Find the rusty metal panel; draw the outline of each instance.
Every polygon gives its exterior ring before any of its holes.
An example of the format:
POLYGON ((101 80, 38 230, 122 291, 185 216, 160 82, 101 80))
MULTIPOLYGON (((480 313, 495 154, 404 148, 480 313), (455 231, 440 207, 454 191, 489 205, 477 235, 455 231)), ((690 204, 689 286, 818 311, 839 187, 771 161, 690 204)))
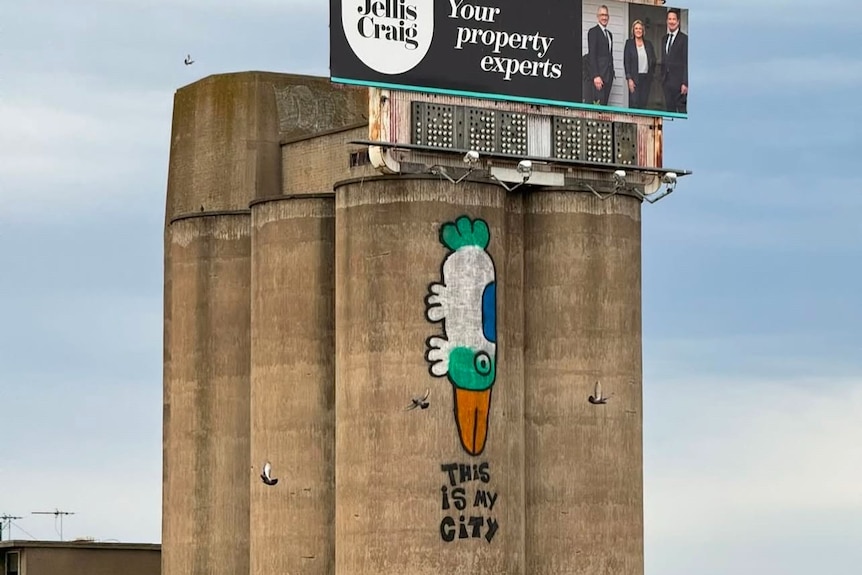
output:
POLYGON ((543 116, 535 114, 529 114, 527 117, 527 124, 526 128, 527 138, 527 155, 532 156, 545 157, 549 157, 553 156, 553 151, 552 118, 548 116, 543 116))
POLYGON ((652 151, 653 147, 650 140, 653 136, 653 131, 650 126, 636 125, 637 135, 637 165, 641 166, 646 165, 653 165, 650 160, 654 157, 652 151))
POLYGON ((657 167, 663 167, 663 122, 661 118, 656 118, 654 124, 654 136, 652 140, 654 145, 653 156, 654 165, 657 167))
POLYGON ((637 127, 635 124, 620 122, 614 122, 613 127, 613 139, 615 152, 613 162, 626 165, 637 165, 637 154, 638 150, 637 139, 637 127))

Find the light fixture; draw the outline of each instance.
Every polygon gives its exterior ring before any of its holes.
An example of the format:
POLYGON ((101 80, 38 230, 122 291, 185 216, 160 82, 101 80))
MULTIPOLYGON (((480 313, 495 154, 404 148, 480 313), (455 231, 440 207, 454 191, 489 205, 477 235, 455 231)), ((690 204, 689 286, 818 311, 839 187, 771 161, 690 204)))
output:
POLYGON ((651 183, 645 186, 643 192, 633 188, 633 190, 640 198, 652 204, 662 199, 674 191, 677 183, 678 174, 674 172, 666 172, 660 177, 656 175, 653 179, 651 183), (662 188, 664 184, 664 191, 658 195, 654 195, 662 188))
POLYGON ((508 191, 512 191, 524 184, 533 176, 533 161, 525 159, 519 161, 514 172, 509 168, 492 168, 489 174, 491 178, 508 191), (517 182, 512 186, 506 185, 506 181, 513 182, 517 182), (515 177, 520 177, 521 181, 518 183, 515 177), (506 175, 507 172, 512 175, 506 175), (499 173, 495 173, 496 169, 499 173))

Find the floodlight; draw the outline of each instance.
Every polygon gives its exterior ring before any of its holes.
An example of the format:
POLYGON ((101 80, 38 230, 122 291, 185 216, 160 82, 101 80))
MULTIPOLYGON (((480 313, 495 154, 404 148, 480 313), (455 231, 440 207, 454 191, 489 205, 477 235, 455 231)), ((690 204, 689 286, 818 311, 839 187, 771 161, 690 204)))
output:
POLYGON ((613 172, 613 177, 616 184, 621 184, 625 183, 626 176, 626 172, 623 170, 617 170, 613 172))
POLYGON ((532 173, 532 162, 529 160, 521 160, 517 166, 517 172, 524 176, 525 180, 529 178, 532 173))
POLYGON ((668 172, 663 175, 661 182, 669 185, 675 184, 677 180, 677 174, 673 172, 668 172))
POLYGON ((474 150, 470 150, 464 155, 463 161, 468 164, 472 165, 476 164, 479 160, 480 156, 478 152, 474 150))

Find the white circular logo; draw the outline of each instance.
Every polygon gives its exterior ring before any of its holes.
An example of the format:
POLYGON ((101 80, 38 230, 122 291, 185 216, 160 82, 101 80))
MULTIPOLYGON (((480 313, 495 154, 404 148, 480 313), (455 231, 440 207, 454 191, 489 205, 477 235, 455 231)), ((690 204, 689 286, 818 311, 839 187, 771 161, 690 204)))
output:
POLYGON ((342 0, 342 24, 348 43, 358 58, 368 67, 380 73, 392 75, 406 72, 418 65, 426 55, 432 42, 434 27, 434 0, 342 0))

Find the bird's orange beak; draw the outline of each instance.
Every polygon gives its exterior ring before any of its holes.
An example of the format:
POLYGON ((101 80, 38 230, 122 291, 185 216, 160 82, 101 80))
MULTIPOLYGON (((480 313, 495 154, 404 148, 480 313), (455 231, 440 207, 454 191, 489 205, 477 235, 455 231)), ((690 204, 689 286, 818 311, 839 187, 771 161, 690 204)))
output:
POLYGON ((456 420, 462 445, 467 452, 474 456, 481 454, 484 448, 486 439, 490 404, 491 388, 480 391, 466 390, 454 386, 455 396, 454 400, 456 420))

